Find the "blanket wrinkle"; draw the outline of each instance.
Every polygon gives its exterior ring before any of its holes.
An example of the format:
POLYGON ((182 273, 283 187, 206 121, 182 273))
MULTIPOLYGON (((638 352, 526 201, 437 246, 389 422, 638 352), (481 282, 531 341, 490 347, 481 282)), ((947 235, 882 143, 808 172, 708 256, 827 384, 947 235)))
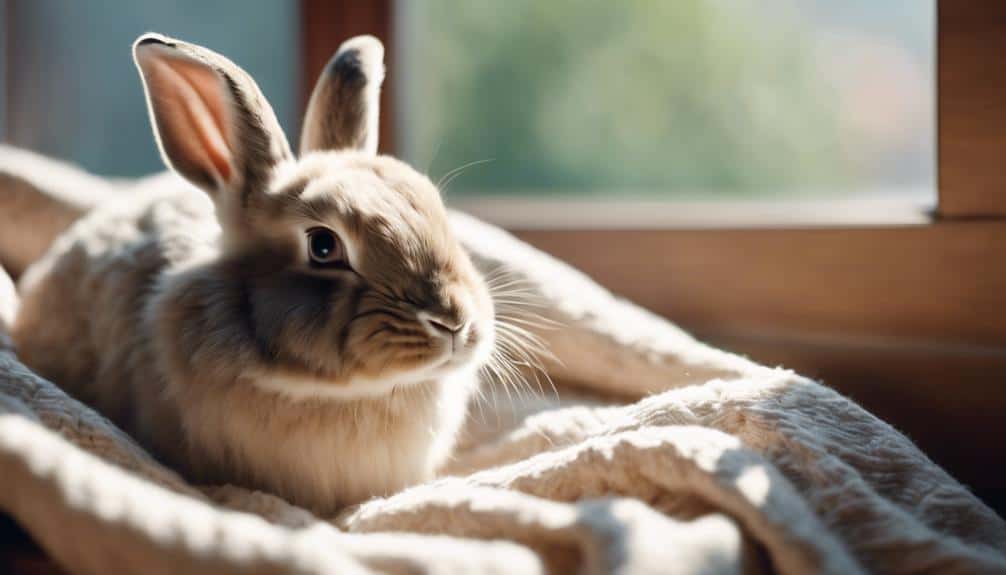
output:
MULTIPOLYGON (((796 540, 810 539, 819 541, 830 537, 790 489, 785 479, 779 476, 754 453, 742 449, 738 439, 707 428, 673 426, 627 431, 598 437, 567 449, 563 458, 538 456, 491 474, 495 476, 513 468, 513 475, 498 485, 526 492, 548 494, 549 498, 572 501, 606 494, 630 494, 645 501, 653 500, 662 492, 698 496, 746 525, 749 532, 765 546, 772 548, 779 529, 772 523, 786 523, 789 551, 793 551, 796 540), (754 470, 762 480, 754 486, 743 480, 754 470)), ((856 568, 835 556, 833 566, 815 556, 815 547, 807 545, 808 557, 779 568, 784 572, 800 573, 811 569, 822 572, 839 573, 855 572, 856 568)), ((477 474, 471 478, 477 482, 483 474, 477 474)))
POLYGON ((318 517, 275 496, 230 485, 194 485, 161 464, 112 423, 23 365, 2 337, 17 299, 0 270, 0 470, 0 509, 21 524, 62 566, 75 573, 603 573, 1006 573, 1006 523, 922 453, 902 434, 834 391, 786 370, 766 367, 700 343, 676 326, 611 294, 580 273, 491 226, 460 214, 452 214, 456 231, 485 273, 504 268, 527 284, 559 327, 539 333, 557 358, 546 362, 558 393, 529 391, 497 401, 474 409, 455 455, 438 479, 346 509, 334 517, 318 517))

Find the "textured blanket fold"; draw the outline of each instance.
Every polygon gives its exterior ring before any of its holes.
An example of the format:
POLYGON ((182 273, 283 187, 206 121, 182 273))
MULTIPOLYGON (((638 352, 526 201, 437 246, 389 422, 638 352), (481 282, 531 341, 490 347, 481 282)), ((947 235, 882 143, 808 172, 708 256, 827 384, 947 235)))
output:
MULTIPOLYGON (((0 509, 14 517, 54 557, 73 572, 212 573, 242 572, 351 573, 543 572, 822 573, 1006 573, 1006 523, 914 447, 903 435, 835 392, 785 370, 770 369, 702 344, 667 322, 614 297, 581 274, 486 224, 456 213, 455 229, 486 272, 504 266, 531 286, 558 327, 540 332, 556 357, 547 364, 559 388, 507 398, 503 391, 474 410, 460 449, 440 479, 342 511, 337 517, 318 518, 271 495, 229 486, 193 486, 157 462, 111 423, 28 370, 0 335, 0 509)), ((0 333, 14 311, 14 292, 0 272, 0 333)))

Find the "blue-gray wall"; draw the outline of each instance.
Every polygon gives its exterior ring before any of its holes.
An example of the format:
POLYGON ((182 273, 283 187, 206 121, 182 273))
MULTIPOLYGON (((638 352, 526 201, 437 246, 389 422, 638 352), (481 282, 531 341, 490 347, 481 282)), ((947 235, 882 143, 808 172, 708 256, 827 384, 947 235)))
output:
MULTIPOLYGON (((0 119, 0 132, 7 141, 81 164, 100 174, 129 176, 145 174, 161 169, 144 104, 141 84, 130 55, 131 42, 144 31, 155 31, 211 47, 247 69, 258 82, 289 135, 298 127, 299 87, 299 2, 274 0, 88 0, 34 0, 13 2, 7 13, 11 35, 0 47, 11 51, 5 55, 10 67, 8 117, 0 119)), ((0 15, 5 0, 0 0, 0 15)))
POLYGON ((6 28, 7 0, 0 0, 0 141, 2 141, 6 133, 6 109, 4 95, 6 92, 6 62, 5 53, 2 45, 6 28))

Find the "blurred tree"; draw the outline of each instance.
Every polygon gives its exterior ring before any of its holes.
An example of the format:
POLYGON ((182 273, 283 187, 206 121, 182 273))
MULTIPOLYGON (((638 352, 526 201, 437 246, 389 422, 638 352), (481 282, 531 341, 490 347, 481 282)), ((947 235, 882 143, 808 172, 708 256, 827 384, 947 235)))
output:
POLYGON ((543 2, 534 0, 473 0, 460 5, 449 0, 426 0, 409 11, 415 40, 406 59, 418 66, 405 97, 410 99, 406 150, 411 159, 438 175, 472 160, 490 158, 494 161, 470 169, 458 182, 474 191, 495 193, 549 188, 554 191, 686 194, 691 192, 741 194, 808 185, 841 186, 849 169, 843 158, 834 93, 815 70, 814 42, 788 2, 773 2, 774 9, 762 10, 759 2, 720 0, 543 2))

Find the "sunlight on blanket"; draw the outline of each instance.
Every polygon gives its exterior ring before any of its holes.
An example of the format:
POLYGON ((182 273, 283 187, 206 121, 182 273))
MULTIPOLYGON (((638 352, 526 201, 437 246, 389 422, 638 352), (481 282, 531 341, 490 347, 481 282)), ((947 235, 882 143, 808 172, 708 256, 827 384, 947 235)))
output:
POLYGON ((737 481, 737 485, 740 491, 746 494, 749 500, 761 507, 765 502, 769 493, 770 487, 770 479, 764 467, 751 467, 742 472, 737 481))

